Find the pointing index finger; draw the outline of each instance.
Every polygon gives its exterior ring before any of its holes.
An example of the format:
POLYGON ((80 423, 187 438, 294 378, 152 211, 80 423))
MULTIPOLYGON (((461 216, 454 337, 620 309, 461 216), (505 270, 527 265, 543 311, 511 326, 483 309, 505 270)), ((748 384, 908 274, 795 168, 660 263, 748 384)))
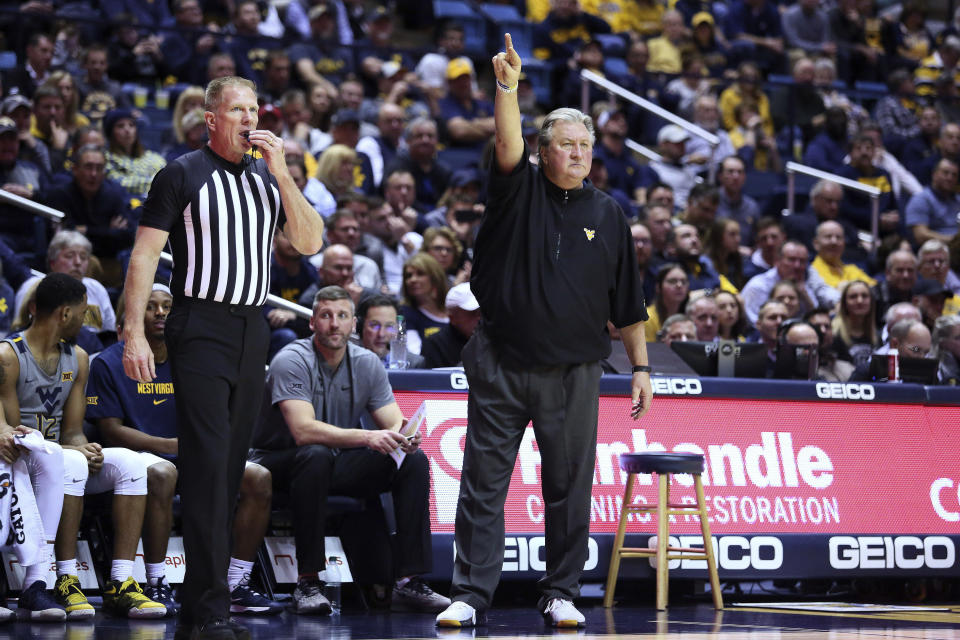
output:
POLYGON ((513 50, 512 38, 510 33, 505 33, 504 37, 505 41, 505 49, 508 53, 513 50))

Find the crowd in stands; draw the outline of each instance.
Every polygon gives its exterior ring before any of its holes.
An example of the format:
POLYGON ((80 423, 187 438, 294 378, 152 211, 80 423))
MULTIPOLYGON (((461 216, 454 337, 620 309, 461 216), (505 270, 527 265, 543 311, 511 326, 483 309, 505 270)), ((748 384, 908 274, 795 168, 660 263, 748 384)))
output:
MULTIPOLYGON (((161 570, 176 472, 176 438, 167 418, 144 434, 123 424, 140 415, 119 365, 118 330, 126 320, 118 302, 142 203, 158 170, 206 144, 205 83, 235 74, 258 83, 259 126, 283 138, 286 162, 299 189, 326 222, 324 251, 301 256, 278 228, 274 237, 270 293, 309 308, 348 308, 357 319, 350 346, 328 347, 367 366, 391 366, 390 345, 402 320, 407 330, 407 368, 454 367, 482 312, 469 287, 474 240, 483 219, 494 125, 489 51, 474 52, 459 20, 434 20, 431 2, 379 4, 347 0, 233 0, 93 0, 77 3, 37 0, 0 9, 5 49, 16 55, 2 74, 0 113, 0 190, 63 212, 57 223, 0 202, 0 337, 15 336, 0 356, 16 357, 17 346, 60 335, 81 347, 77 370, 90 371, 87 418, 111 449, 85 440, 73 405, 64 410, 62 431, 43 434, 84 449, 89 464, 115 466, 115 489, 146 465, 149 488, 132 484, 114 561, 112 606, 123 615, 148 617, 173 604, 161 570), (148 556, 148 600, 129 579, 129 528, 142 525, 148 556), (50 315, 77 303, 85 301, 67 329, 50 315), (124 447, 150 454, 147 459, 106 454, 124 447), (46 286, 31 268, 60 275, 46 286)), ((591 86, 587 94, 596 136, 590 182, 617 200, 631 229, 648 308, 647 341, 666 343, 729 340, 766 346, 766 377, 799 377, 776 362, 784 352, 816 354, 809 379, 884 381, 871 364, 877 355, 937 361, 936 383, 956 385, 960 375, 960 13, 934 25, 921 2, 905 2, 898 14, 879 15, 875 0, 699 2, 695 0, 517 0, 532 35, 517 92, 530 161, 536 165, 538 120, 555 106, 582 106, 581 70, 590 70, 716 135, 716 144, 591 86), (830 179, 798 180, 793 211, 786 211, 784 164, 791 160, 879 190, 879 217, 874 221, 870 197, 830 179), (648 146, 643 158, 631 149, 630 140, 648 146)), ((265 524, 237 515, 248 527, 237 532, 230 581, 238 607, 271 614, 279 607, 250 589, 246 576, 265 524)), ((317 332, 316 326, 284 307, 268 305, 263 313, 272 330, 271 357, 281 353, 275 381, 291 374, 287 360, 317 332)), ((266 455, 247 469, 240 509, 258 514, 269 501, 270 473, 288 464, 266 455)), ((72 566, 75 549, 57 547, 58 601, 70 618, 90 615, 72 566)), ((158 283, 145 318, 158 364, 163 364, 163 323, 173 297, 158 283)), ((425 569, 415 562, 396 584, 393 596, 429 609, 443 602, 415 577, 425 569)), ((399 420, 380 376, 364 397, 377 424, 399 420)), ((315 577, 297 586, 304 613, 321 611, 315 577)), ((75 486, 62 506, 70 536, 84 488, 75 486)), ((419 457, 405 490, 421 505, 425 467, 419 457)), ((58 616, 37 592, 36 619, 58 616)), ((297 559, 315 573, 318 560, 306 553, 297 559)), ((297 416, 271 415, 294 431, 297 416)), ((419 559, 430 551, 411 538, 419 559)), ((340 427, 356 427, 352 413, 340 427)), ((408 525, 422 528, 420 512, 408 525)))

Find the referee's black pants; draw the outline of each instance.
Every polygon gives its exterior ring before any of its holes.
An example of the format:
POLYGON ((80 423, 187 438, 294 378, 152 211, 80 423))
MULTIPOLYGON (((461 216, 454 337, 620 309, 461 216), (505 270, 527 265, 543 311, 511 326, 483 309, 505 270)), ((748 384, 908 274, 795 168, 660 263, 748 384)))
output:
POLYGON ((599 362, 531 369, 513 368, 502 361, 480 327, 462 351, 464 367, 469 383, 468 422, 455 527, 456 554, 451 597, 481 610, 488 608, 501 573, 504 553, 504 506, 518 451, 527 423, 532 421, 541 459, 540 467, 545 511, 546 573, 538 583, 542 596, 539 607, 555 596, 571 600, 579 595, 579 580, 588 555, 589 511, 595 461, 600 370, 599 362))
POLYGON ((213 619, 229 617, 230 596, 227 584, 233 514, 253 428, 263 395, 264 368, 269 340, 269 329, 259 307, 178 298, 174 303, 165 330, 177 404, 179 473, 186 572, 180 594, 182 623, 201 624, 213 619))
POLYGON ((326 568, 324 543, 327 499, 331 495, 370 498, 389 490, 392 494, 397 527, 398 554, 393 563, 394 578, 426 574, 432 570, 432 548, 429 512, 429 462, 421 449, 407 455, 398 469, 392 457, 366 448, 344 449, 336 456, 334 450, 320 444, 311 444, 283 450, 251 449, 250 460, 270 469, 276 491, 289 494, 294 526, 298 574, 313 574, 326 568))

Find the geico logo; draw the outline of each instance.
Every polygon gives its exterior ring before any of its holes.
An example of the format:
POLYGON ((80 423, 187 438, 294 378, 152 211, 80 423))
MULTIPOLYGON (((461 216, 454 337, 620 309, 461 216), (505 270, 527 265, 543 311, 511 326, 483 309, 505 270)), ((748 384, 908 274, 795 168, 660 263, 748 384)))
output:
MULTIPOLYGON (((960 521, 960 511, 950 511, 945 508, 941 499, 941 492, 945 489, 954 488, 954 482, 948 478, 937 478, 931 485, 929 495, 934 510, 941 519, 950 522, 955 522, 960 521)), ((958 499, 952 503, 955 505, 960 505, 960 484, 958 484, 956 493, 958 499)))
MULTIPOLYGON (((545 538, 541 536, 524 537, 520 536, 507 536, 505 540, 503 571, 508 572, 530 571, 541 572, 546 571, 545 552, 545 538)), ((583 568, 586 572, 597 567, 599 555, 597 542, 591 536, 588 540, 588 557, 583 568)))
POLYGON ((700 381, 695 378, 667 378, 655 377, 651 381, 654 394, 683 395, 698 395, 702 393, 702 386, 700 381))
MULTIPOLYGON (((712 537, 712 544, 719 568, 727 570, 776 570, 782 568, 784 557, 783 544, 778 538, 771 536, 757 536, 750 538, 739 536, 712 537)), ((688 548, 700 548, 704 545, 702 536, 693 535, 669 536, 669 546, 688 548)), ((668 569, 673 570, 707 570, 706 559, 669 560, 668 569)), ((652 549, 656 547, 657 536, 651 536, 648 540, 648 547, 652 549)), ((654 569, 657 567, 656 558, 652 557, 649 562, 654 569)))
POLYGON ((888 569, 892 568, 909 569, 929 568, 934 569, 948 569, 953 567, 955 559, 955 549, 953 541, 945 536, 929 536, 921 538, 914 536, 832 536, 829 541, 829 555, 831 567, 835 569, 888 569))
POLYGON ((453 390, 465 390, 469 389, 469 385, 466 376, 463 372, 454 372, 450 374, 450 385, 453 390))
POLYGON ((820 382, 816 384, 816 392, 819 398, 826 399, 870 400, 875 400, 875 388, 871 384, 836 383, 820 382))

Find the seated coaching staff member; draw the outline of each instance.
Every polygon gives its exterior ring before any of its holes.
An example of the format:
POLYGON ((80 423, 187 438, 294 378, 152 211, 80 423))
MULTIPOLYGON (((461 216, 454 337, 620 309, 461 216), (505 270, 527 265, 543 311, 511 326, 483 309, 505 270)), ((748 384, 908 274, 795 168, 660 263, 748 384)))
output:
POLYGON ((375 354, 348 341, 355 326, 354 305, 346 289, 329 285, 316 293, 310 327, 314 335, 288 344, 273 358, 267 378, 270 406, 264 406, 254 439, 250 459, 270 469, 275 487, 291 494, 299 579, 293 597, 293 609, 298 613, 330 614, 330 603, 323 595, 318 573, 325 568, 324 527, 328 494, 370 498, 389 488, 393 495, 397 522, 397 555, 393 566, 398 577, 392 592, 393 604, 433 613, 449 606, 450 600, 432 591, 418 576, 432 570, 432 555, 429 510, 429 474, 427 457, 418 449, 421 433, 408 442, 399 432, 405 421, 396 402, 384 368, 375 354), (368 410, 378 430, 366 430, 359 426, 362 413, 368 410), (389 453, 402 449, 407 454, 399 468, 389 453))
MULTIPOLYGON (((270 332, 261 310, 269 290, 271 241, 278 224, 299 253, 311 256, 322 247, 323 221, 299 191, 286 166, 282 140, 268 130, 258 130, 256 86, 247 79, 228 77, 212 80, 205 92, 205 119, 209 135, 209 145, 178 158, 156 175, 144 205, 126 280, 126 313, 129 318, 143 318, 160 253, 169 239, 175 263, 170 286, 175 302, 166 327, 166 339, 177 396, 177 415, 184 543, 188 565, 181 595, 178 637, 249 638, 248 629, 229 621, 230 594, 227 583, 231 521, 253 425, 259 408, 270 332), (247 153, 255 144, 263 159, 247 153)), ((130 378, 147 383, 156 377, 152 351, 139 321, 125 324, 124 371, 130 378)))
POLYGON ((638 418, 648 409, 652 395, 644 331, 646 315, 632 237, 623 213, 614 200, 584 181, 591 168, 594 137, 592 119, 576 110, 563 108, 547 114, 539 134, 539 169, 528 163, 516 93, 522 61, 505 34, 506 51, 492 59, 497 81, 495 159, 490 169, 489 202, 476 242, 471 287, 480 304, 482 321, 461 353, 469 384, 468 419, 456 523, 456 556, 452 587, 453 604, 436 618, 438 626, 472 626, 489 605, 501 573, 504 549, 504 504, 519 445, 528 422, 532 421, 542 459, 542 487, 546 510, 546 574, 538 583, 542 595, 538 607, 550 625, 567 627, 583 625, 584 618, 571 602, 579 595, 579 579, 588 553, 589 513, 596 445, 600 363, 611 351, 607 319, 620 329, 625 349, 634 367, 631 416, 638 418))

